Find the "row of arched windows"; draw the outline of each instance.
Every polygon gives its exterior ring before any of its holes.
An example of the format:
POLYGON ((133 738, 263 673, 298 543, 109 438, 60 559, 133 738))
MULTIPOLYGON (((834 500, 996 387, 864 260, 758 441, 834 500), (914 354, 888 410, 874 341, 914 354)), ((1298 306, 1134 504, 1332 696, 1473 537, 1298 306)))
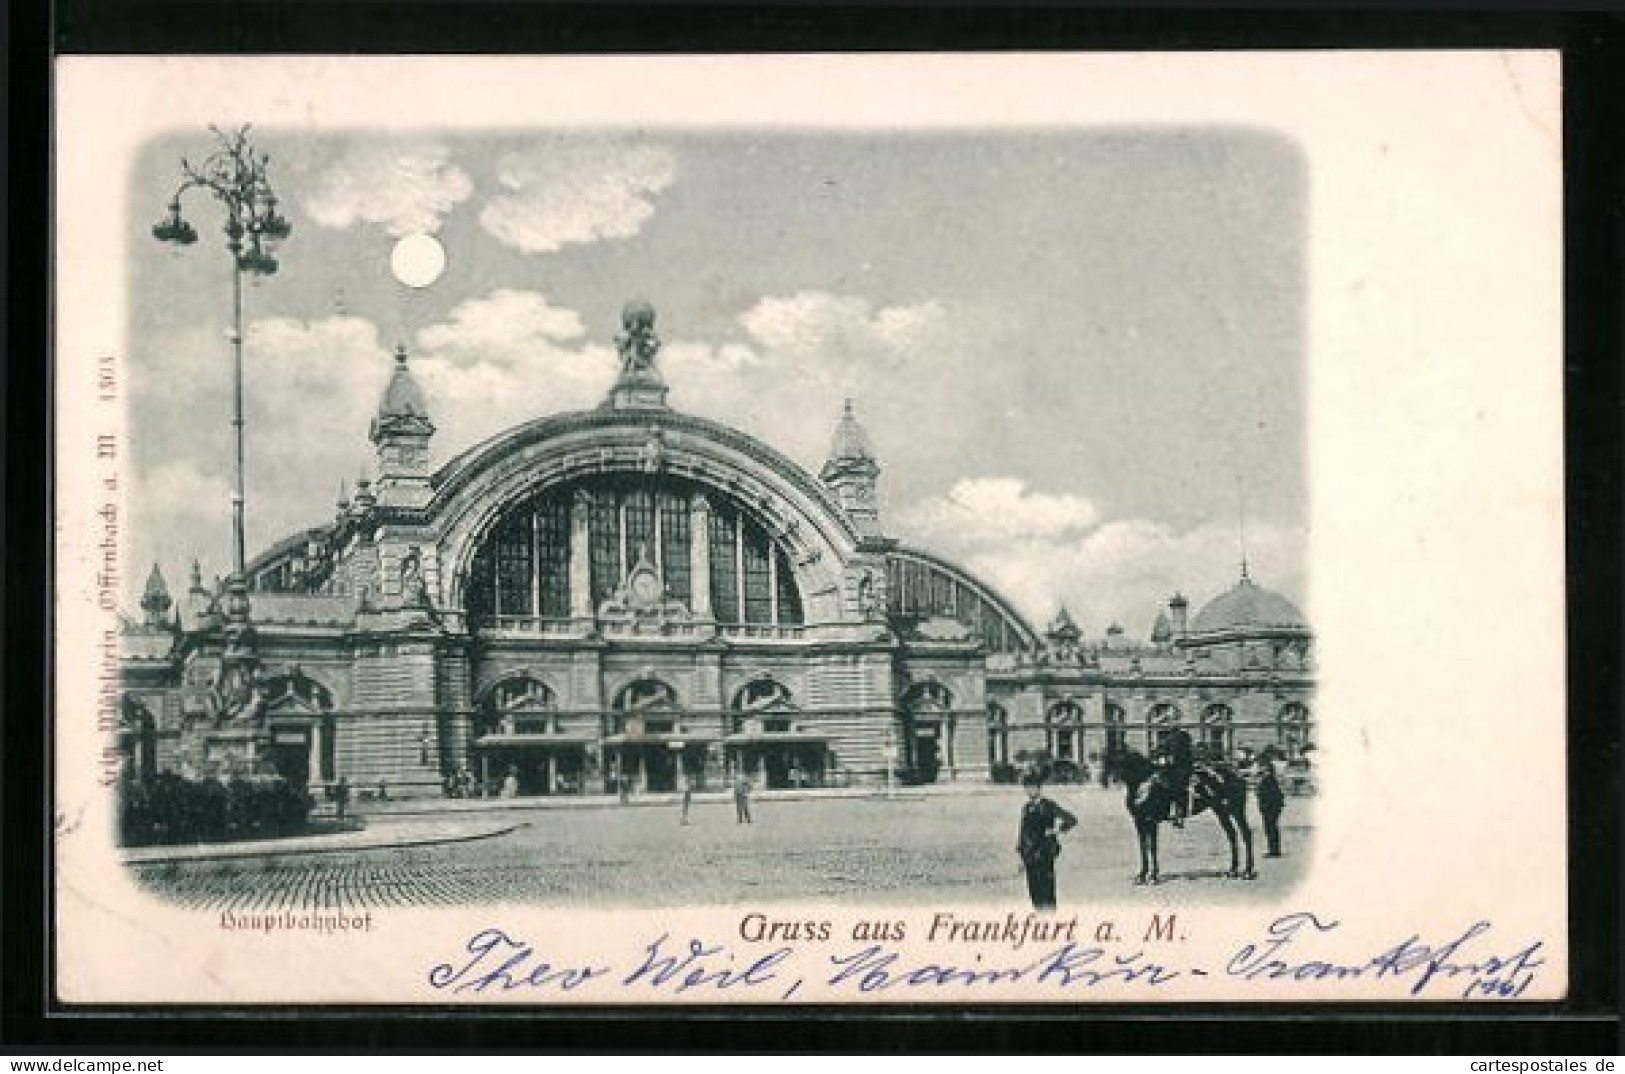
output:
MULTIPOLYGON (((521 673, 501 680, 489 689, 479 707, 476 735, 497 732, 506 734, 555 733, 559 730, 556 694, 545 682, 521 673)), ((731 731, 738 732, 748 726, 767 733, 791 731, 791 722, 798 709, 790 688, 769 676, 757 676, 735 690, 729 705, 731 731)), ((641 717, 646 733, 669 733, 675 730, 680 708, 675 688, 657 678, 634 679, 616 691, 611 702, 611 733, 623 733, 627 716, 641 717)), ((951 709, 953 695, 940 683, 926 682, 913 685, 902 696, 902 705, 909 713, 951 709)))

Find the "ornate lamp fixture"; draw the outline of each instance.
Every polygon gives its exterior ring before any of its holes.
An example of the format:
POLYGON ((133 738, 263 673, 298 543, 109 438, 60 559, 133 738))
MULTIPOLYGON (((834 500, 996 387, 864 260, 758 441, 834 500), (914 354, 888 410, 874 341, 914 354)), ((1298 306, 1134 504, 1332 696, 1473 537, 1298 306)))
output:
POLYGON ((241 284, 244 273, 259 277, 274 275, 280 265, 274 253, 293 227, 281 213, 268 176, 269 155, 257 152, 248 139, 248 126, 229 133, 212 127, 220 146, 198 166, 182 157, 181 166, 184 178, 169 202, 168 215, 151 228, 156 240, 182 247, 196 243, 199 234, 182 215, 182 199, 190 190, 206 190, 225 208, 226 247, 232 261, 232 322, 229 336, 233 352, 233 418, 235 461, 232 495, 233 521, 232 573, 227 582, 227 620, 242 626, 249 618, 244 543, 243 349, 241 284))

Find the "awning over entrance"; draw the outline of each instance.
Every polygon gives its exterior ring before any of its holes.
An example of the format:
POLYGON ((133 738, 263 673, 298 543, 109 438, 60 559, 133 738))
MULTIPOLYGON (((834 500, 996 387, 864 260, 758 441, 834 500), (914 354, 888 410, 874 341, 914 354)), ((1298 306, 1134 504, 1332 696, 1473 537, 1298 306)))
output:
POLYGON ((717 736, 711 733, 670 732, 672 733, 619 734, 608 736, 601 740, 604 746, 662 746, 671 747, 674 743, 680 746, 693 745, 702 745, 716 740, 717 736))
POLYGON ((830 736, 819 735, 802 732, 761 732, 759 733, 739 733, 725 736, 723 741, 726 746, 773 745, 824 745, 830 741, 830 736))
POLYGON ((585 747, 597 741, 596 736, 531 733, 493 733, 482 736, 475 740, 474 746, 484 748, 555 747, 585 747))

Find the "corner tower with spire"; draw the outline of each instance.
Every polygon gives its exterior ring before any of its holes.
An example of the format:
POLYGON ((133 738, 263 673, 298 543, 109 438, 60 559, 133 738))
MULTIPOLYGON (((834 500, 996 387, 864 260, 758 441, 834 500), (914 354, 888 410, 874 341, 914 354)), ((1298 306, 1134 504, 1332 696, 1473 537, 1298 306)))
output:
POLYGON ((874 536, 880 533, 877 486, 880 469, 870 445, 868 435, 855 417, 852 401, 847 399, 834 433, 829 457, 820 471, 820 480, 834 492, 843 509, 863 536, 874 536))
POLYGON ((436 428, 430 419, 422 390, 410 369, 405 346, 398 346, 395 352, 395 366, 371 425, 370 438, 375 447, 378 467, 377 501, 384 506, 424 507, 430 500, 430 441, 436 428))
POLYGON ((157 563, 154 563, 145 584, 140 604, 143 611, 144 624, 150 627, 166 627, 170 625, 169 613, 172 603, 166 582, 157 563))

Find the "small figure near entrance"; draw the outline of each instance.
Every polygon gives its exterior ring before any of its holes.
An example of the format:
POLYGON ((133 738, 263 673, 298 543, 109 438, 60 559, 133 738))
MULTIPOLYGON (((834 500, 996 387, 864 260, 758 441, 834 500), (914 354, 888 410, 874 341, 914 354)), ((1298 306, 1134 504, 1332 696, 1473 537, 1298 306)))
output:
POLYGON ((1059 834, 1070 830, 1077 825, 1076 817, 1042 794, 1043 778, 1038 771, 1029 771, 1021 779, 1028 798, 1021 812, 1017 850, 1025 872, 1029 892, 1035 911, 1054 911, 1057 903, 1054 864, 1060 853, 1059 834))
POLYGON ((1272 757, 1267 755, 1261 762, 1259 778, 1255 794, 1266 838, 1267 847, 1264 858, 1278 858, 1282 856, 1280 841, 1279 818, 1284 808, 1284 795, 1278 780, 1272 757))
POLYGON ((336 818, 342 822, 345 818, 351 792, 347 777, 341 776, 336 784, 330 788, 330 795, 335 804, 336 818))
POLYGON ((736 824, 753 824, 750 806, 750 798, 753 784, 744 772, 739 772, 734 784, 734 797, 736 808, 736 824))
POLYGON ((500 791, 500 798, 514 798, 518 796, 519 790, 519 780, 516 766, 510 766, 501 784, 500 791))
POLYGON ((690 814, 693 797, 693 782, 686 772, 679 776, 679 787, 681 794, 681 809, 680 824, 685 825, 691 824, 690 814))

